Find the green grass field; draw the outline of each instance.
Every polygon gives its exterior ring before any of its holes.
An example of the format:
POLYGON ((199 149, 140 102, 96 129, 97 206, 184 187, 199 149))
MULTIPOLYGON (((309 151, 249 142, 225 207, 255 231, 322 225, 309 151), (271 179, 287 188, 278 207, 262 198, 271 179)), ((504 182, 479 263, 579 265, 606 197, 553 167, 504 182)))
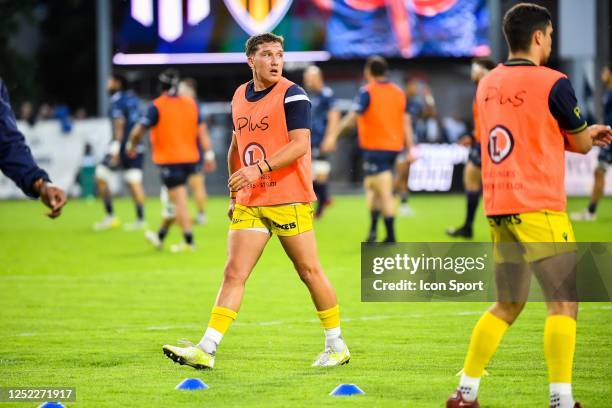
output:
MULTIPOLYGON (((185 338, 197 342, 203 333, 221 278, 226 252, 226 200, 218 198, 210 201, 209 224, 195 229, 198 252, 175 255, 150 249, 140 232, 93 232, 90 226, 102 216, 101 204, 72 200, 59 220, 51 221, 42 216, 43 208, 36 202, 0 202, 0 387, 64 386, 77 388, 77 402, 64 405, 81 407, 324 406, 364 406, 441 407, 458 382, 455 374, 461 367, 472 327, 487 305, 482 303, 360 303, 360 244, 368 225, 362 197, 337 197, 334 205, 316 227, 321 261, 337 290, 342 310, 344 336, 353 354, 350 365, 328 370, 309 367, 323 346, 324 337, 308 295, 276 239, 272 240, 251 277, 240 315, 220 346, 214 371, 204 372, 174 364, 161 353, 161 345, 185 338), (367 394, 345 399, 327 395, 339 383, 357 383, 367 394), (204 392, 174 391, 174 386, 186 377, 199 377, 211 387, 204 392)), ((505 337, 482 384, 479 399, 483 407, 548 407, 548 388, 542 341, 545 309, 542 303, 530 304, 505 337)), ((575 396, 588 408, 612 406, 612 305, 591 303, 581 305, 575 363, 575 396)), ((411 202, 417 217, 397 219, 398 237, 405 241, 445 241, 444 228, 462 222, 465 203, 461 196, 415 196, 411 202)), ((612 228, 612 198, 601 202, 598 222, 574 224, 579 241, 610 241, 612 228)), ((134 215, 128 200, 116 202, 118 216, 130 222, 134 215)), ((154 198, 146 205, 150 224, 157 226, 160 205, 154 198)), ((485 218, 480 212, 476 228, 476 240, 488 241, 485 218)), ((586 199, 569 200, 569 211, 583 207, 586 199)), ((174 229, 167 241, 177 242, 181 235, 174 229)), ((15 407, 38 406, 18 402, 15 407)))

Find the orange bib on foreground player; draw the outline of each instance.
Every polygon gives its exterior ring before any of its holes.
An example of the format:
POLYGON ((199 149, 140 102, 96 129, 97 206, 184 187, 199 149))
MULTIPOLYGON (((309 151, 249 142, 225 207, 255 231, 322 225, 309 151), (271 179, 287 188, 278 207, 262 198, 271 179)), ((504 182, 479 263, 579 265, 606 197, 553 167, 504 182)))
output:
POLYGON ((370 98, 370 104, 366 110, 358 119, 358 133, 359 145, 361 149, 370 150, 399 151, 403 150, 405 141, 403 124, 406 101, 405 94, 399 87, 392 83, 388 82, 374 82, 365 86, 370 98))
POLYGON ((564 186, 565 159, 564 136, 556 120, 549 110, 547 101, 552 87, 564 74, 542 66, 506 66, 500 65, 480 81, 477 93, 477 105, 482 154, 482 172, 485 215, 515 214, 543 210, 565 211, 566 197, 564 186))
POLYGON ((196 103, 191 98, 163 95, 154 100, 153 104, 159 112, 159 119, 157 123, 151 130, 152 158, 153 162, 158 165, 191 163, 195 163, 200 159, 196 141, 198 132, 198 109, 196 103))
MULTIPOLYGON (((268 158, 289 143, 284 107, 285 93, 294 83, 282 77, 269 93, 260 100, 255 102, 249 102, 246 98, 246 83, 240 86, 235 93, 232 102, 232 117, 240 158, 241 166, 250 166, 259 162, 261 166, 266 166, 262 159, 268 158)), ((262 175, 255 183, 248 185, 237 193, 236 203, 246 206, 267 206, 292 203, 300 203, 316 201, 316 197, 312 188, 310 143, 307 153, 292 163, 282 168, 262 175)))

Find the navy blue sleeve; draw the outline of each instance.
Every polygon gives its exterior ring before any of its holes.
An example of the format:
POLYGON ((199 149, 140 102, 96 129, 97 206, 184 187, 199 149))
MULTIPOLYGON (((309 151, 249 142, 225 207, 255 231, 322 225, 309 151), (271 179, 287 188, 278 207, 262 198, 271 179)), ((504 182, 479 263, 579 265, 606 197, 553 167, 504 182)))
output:
POLYGON ((581 114, 574 91, 569 79, 565 78, 561 78, 552 86, 549 96, 549 109, 561 128, 568 133, 579 133, 587 127, 587 122, 581 114))
POLYGON ((120 98, 118 98, 111 103, 110 114, 111 119, 126 119, 126 116, 124 111, 124 107, 120 98))
POLYGON ((299 129, 311 129, 311 106, 310 101, 305 91, 299 86, 294 84, 286 91, 284 104, 286 121, 288 131, 299 129))
POLYGON ((370 96, 367 90, 363 88, 361 88, 359 93, 354 103, 354 110, 358 112, 360 114, 364 114, 368 108, 370 103, 370 96))
POLYGON ((30 149, 26 144, 24 136, 17 128, 15 117, 11 108, 8 92, 4 82, 0 79, 0 170, 8 177, 15 182, 20 189, 27 195, 36 199, 38 195, 33 189, 34 182, 39 179, 50 181, 49 177, 45 171, 38 167, 33 158, 30 149))
POLYGON ((148 128, 149 128, 156 125, 159 119, 159 113, 157 108, 152 104, 147 108, 145 115, 141 117, 140 122, 140 123, 148 128))

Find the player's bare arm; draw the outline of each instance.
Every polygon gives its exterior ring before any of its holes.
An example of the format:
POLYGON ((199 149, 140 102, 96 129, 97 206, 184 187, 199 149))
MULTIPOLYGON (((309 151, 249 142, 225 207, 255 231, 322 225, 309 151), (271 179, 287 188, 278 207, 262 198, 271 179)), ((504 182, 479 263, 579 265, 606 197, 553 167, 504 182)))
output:
POLYGON ((231 175, 228 183, 231 191, 238 191, 246 186, 247 184, 255 182, 260 176, 267 172, 282 168, 290 164, 307 153, 310 142, 310 129, 296 129, 288 132, 289 142, 268 159, 263 162, 259 162, 254 165, 242 168, 231 175))
POLYGON ((408 162, 412 162, 416 159, 413 152, 414 143, 413 134, 413 130, 412 119, 409 113, 404 113, 404 124, 405 144, 407 151, 406 159, 408 162))
POLYGON ((124 137, 125 119, 120 117, 113 119, 112 123, 113 127, 113 141, 110 149, 111 161, 111 165, 117 165, 119 161, 119 157, 120 145, 124 137))
MULTIPOLYGON (((326 128, 325 135, 321 144, 322 148, 323 149, 331 143, 335 143, 336 138, 334 136, 334 131, 338 126, 340 122, 341 118, 341 112, 337 109, 332 109, 328 112, 327 119, 327 124, 326 128)), ((324 152, 327 150, 323 150, 324 152)))
POLYGON ((147 128, 143 124, 139 123, 135 125, 130 134, 126 149, 127 154, 131 157, 135 157, 137 153, 136 149, 146 132, 147 128))
POLYGON ((585 154, 589 152, 593 145, 603 147, 612 142, 612 129, 608 126, 596 124, 586 128, 580 132, 573 134, 568 134, 566 140, 566 150, 577 153, 585 154))
POLYGON ((204 152, 204 167, 206 172, 212 172, 216 169, 216 165, 215 156, 211 140, 209 136, 208 130, 206 122, 201 122, 198 127, 198 137, 201 145, 204 152))
POLYGON ((341 119, 339 124, 327 135, 321 146, 321 152, 329 152, 334 150, 338 139, 344 132, 350 128, 355 127, 358 115, 357 111, 352 111, 348 113, 341 119))
MULTIPOLYGON (((240 167, 240 161, 235 132, 232 132, 232 137, 230 145, 228 152, 227 164, 228 168, 228 174, 231 175, 235 173, 240 167)), ((234 209, 235 205, 236 193, 230 186, 230 201, 227 213, 228 217, 232 219, 234 209)))

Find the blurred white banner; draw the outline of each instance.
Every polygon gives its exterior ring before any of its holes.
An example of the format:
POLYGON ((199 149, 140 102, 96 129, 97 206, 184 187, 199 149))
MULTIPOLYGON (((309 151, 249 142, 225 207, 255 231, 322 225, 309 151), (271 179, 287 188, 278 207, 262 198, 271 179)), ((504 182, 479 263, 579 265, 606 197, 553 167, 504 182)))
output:
MULTIPOLYGON (((24 122, 18 122, 18 127, 26 137, 26 141, 31 150, 35 160, 50 176, 54 184, 58 185, 66 191, 70 191, 74 187, 77 175, 81 166, 85 146, 88 142, 92 147, 92 151, 96 153, 96 163, 101 160, 111 136, 110 120, 106 119, 88 119, 75 121, 69 133, 63 133, 59 121, 55 120, 41 121, 32 126, 24 122)), ((12 181, 0 173, 0 199, 11 198, 24 198, 25 196, 15 185, 12 181)))

